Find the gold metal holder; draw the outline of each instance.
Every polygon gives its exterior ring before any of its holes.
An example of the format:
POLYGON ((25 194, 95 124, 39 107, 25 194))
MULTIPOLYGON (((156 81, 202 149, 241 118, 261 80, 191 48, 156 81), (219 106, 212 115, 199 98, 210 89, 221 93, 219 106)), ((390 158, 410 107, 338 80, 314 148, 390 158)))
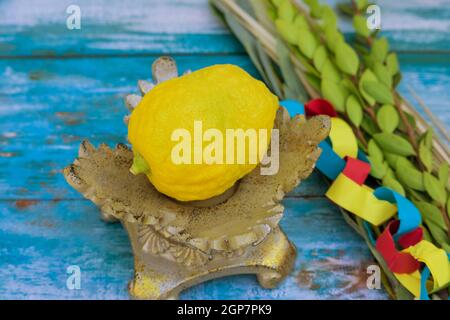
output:
MULTIPOLYGON (((135 275, 129 286, 130 295, 139 299, 174 299, 186 288, 211 279, 235 274, 254 273, 263 288, 274 288, 291 271, 297 251, 278 225, 284 211, 282 198, 311 173, 321 150, 317 146, 328 134, 331 125, 328 117, 320 116, 307 120, 302 116, 291 118, 284 108, 280 108, 275 123, 275 128, 279 129, 280 142, 279 149, 279 171, 274 175, 260 175, 260 165, 238 182, 233 188, 222 195, 208 200, 185 203, 174 200, 158 192, 144 175, 133 176, 130 172, 133 156, 132 151, 122 143, 112 149, 103 144, 96 149, 87 140, 81 144, 78 158, 69 166, 64 169, 64 175, 69 184, 100 207, 102 219, 109 222, 120 221, 128 232, 135 260, 135 275)), ((153 65, 154 82, 158 83, 178 76, 175 62, 169 56, 158 59, 153 65)), ((141 96, 131 95, 125 99, 130 110, 139 103, 141 96)), ((154 86, 148 82, 138 81, 139 86, 143 95, 154 86)))

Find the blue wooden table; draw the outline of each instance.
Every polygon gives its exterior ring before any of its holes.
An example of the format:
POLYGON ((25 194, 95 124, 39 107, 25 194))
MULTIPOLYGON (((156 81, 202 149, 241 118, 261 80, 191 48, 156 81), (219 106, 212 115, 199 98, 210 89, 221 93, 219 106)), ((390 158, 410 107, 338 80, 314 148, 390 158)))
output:
MULTIPOLYGON (((123 102, 125 94, 136 92, 136 80, 151 78, 150 67, 153 60, 164 53, 175 56, 181 70, 196 69, 216 63, 234 63, 258 76, 241 46, 211 12, 205 0, 163 0, 133 1, 111 0, 91 1, 77 0, 7 1, 0 1, 0 178, 0 299, 128 299, 127 284, 133 274, 133 260, 127 236, 119 224, 108 225, 100 221, 97 208, 67 185, 60 171, 76 156, 79 143, 87 137, 95 144, 104 142, 110 145, 125 141, 126 131, 121 119, 126 112, 123 102), (66 28, 67 8, 72 3, 81 8, 81 30, 70 30, 66 28), (81 290, 69 290, 66 285, 67 267, 75 264, 81 268, 81 290)), ((211 281, 185 291, 180 297, 187 299, 362 299, 386 299, 384 290, 370 290, 366 288, 367 266, 374 263, 365 244, 345 223, 336 207, 323 196, 326 186, 319 174, 315 173, 284 201, 286 213, 281 225, 297 247, 298 255, 294 270, 285 282, 276 290, 265 290, 259 287, 254 276, 235 276, 211 281)), ((404 77, 401 92, 413 103, 405 84, 411 85, 446 125, 450 124, 450 2, 443 0, 415 0, 411 1, 381 1, 383 31, 389 38, 394 49, 399 51, 404 77)), ((351 30, 345 22, 342 29, 351 30)))

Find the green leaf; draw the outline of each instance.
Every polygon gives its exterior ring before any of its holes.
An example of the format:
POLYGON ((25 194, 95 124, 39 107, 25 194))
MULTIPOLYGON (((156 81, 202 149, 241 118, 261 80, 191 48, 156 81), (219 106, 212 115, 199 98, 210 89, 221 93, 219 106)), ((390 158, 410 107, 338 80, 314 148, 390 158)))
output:
POLYGON ((422 141, 425 143, 426 147, 430 149, 432 148, 433 136, 433 128, 429 127, 431 128, 428 128, 426 132, 425 132, 421 138, 421 142, 422 141))
POLYGON ((320 74, 316 69, 313 64, 309 63, 311 62, 309 61, 314 62, 312 61, 301 53, 298 49, 294 51, 295 56, 297 57, 301 64, 307 72, 311 73, 318 77, 320 77, 320 74))
POLYGON ((370 173, 374 178, 381 179, 386 176, 389 167, 385 161, 379 161, 369 156, 368 159, 370 161, 371 167, 371 171, 370 173))
POLYGON ((337 21, 338 23, 337 17, 333 9, 329 6, 325 5, 323 8, 322 17, 323 26, 325 29, 329 27, 332 27, 337 28, 338 24, 337 21))
POLYGON ((447 201, 446 209, 449 220, 450 218, 450 197, 447 201))
POLYGON ((362 121, 363 117, 363 110, 361 105, 358 100, 354 95, 350 95, 347 99, 346 104, 346 111, 349 118, 352 123, 357 127, 359 127, 362 121))
POLYGON ((387 161, 391 167, 396 168, 396 165, 399 158, 401 158, 402 157, 395 154, 387 152, 384 152, 384 155, 387 161))
MULTIPOLYGON (((396 179, 396 177, 395 173, 389 166, 388 164, 388 170, 386 174, 386 176, 389 176, 395 179, 396 179)), ((387 161, 386 162, 387 164, 387 161)))
POLYGON ((342 86, 331 81, 323 78, 321 85, 321 89, 323 97, 332 103, 332 104, 338 112, 345 112, 345 104, 348 93, 342 86))
POLYGON ((266 16, 271 20, 269 21, 274 21, 278 18, 278 14, 276 9, 274 7, 270 7, 270 5, 267 9, 266 16))
POLYGON ((393 153, 398 155, 407 156, 415 155, 416 154, 411 144, 404 138, 397 135, 390 133, 385 132, 379 133, 374 135, 373 137, 379 146, 384 150, 388 152, 393 153))
POLYGON ((384 160, 383 152, 382 151, 373 138, 368 143, 368 153, 371 158, 376 160, 376 161, 380 162, 384 160))
POLYGON ((432 154, 431 149, 428 148, 424 140, 422 140, 419 144, 419 158, 426 168, 428 172, 431 172, 433 168, 433 158, 432 154))
POLYGON ((297 13, 295 8, 292 4, 290 0, 284 0, 280 5, 278 8, 278 14, 279 18, 289 23, 293 22, 294 18, 297 13))
POLYGON ((441 213, 439 209, 435 206, 426 202, 423 201, 415 203, 421 214, 423 220, 431 234, 434 239, 434 242, 438 244, 441 248, 445 250, 447 254, 450 254, 450 245, 449 238, 447 234, 448 229, 444 221, 441 213))
POLYGON ((449 238, 447 234, 443 229, 438 227, 433 224, 430 224, 429 227, 430 232, 434 238, 434 242, 438 244, 438 246, 442 248, 447 254, 450 254, 450 249, 449 238))
POLYGON ((400 157, 397 160, 395 169, 396 175, 400 182, 406 186, 414 190, 420 191, 424 191, 423 177, 423 173, 413 167, 406 158, 400 157))
POLYGON ((447 186, 449 175, 449 167, 448 163, 442 163, 440 167, 439 166, 438 174, 439 180, 442 186, 445 187, 447 186))
POLYGON ((287 0, 271 0, 271 1, 276 8, 279 8, 281 4, 285 1, 287 0))
POLYGON ((365 91, 366 92, 374 99, 379 103, 384 104, 393 104, 394 100, 391 92, 389 88, 385 85, 379 82, 375 81, 364 81, 362 84, 365 91))
POLYGON ((364 88, 363 85, 364 82, 374 81, 378 81, 375 75, 370 69, 366 69, 362 75, 359 82, 359 88, 363 97, 367 102, 370 106, 373 106, 376 102, 374 98, 370 95, 368 93, 364 88))
POLYGON ((374 59, 379 62, 384 63, 385 60, 387 56, 389 49, 389 45, 387 39, 383 37, 373 41, 372 49, 371 54, 374 59))
POLYGON ((361 15, 355 15, 353 19, 353 26, 357 34, 365 38, 367 38, 369 37, 371 32, 370 31, 367 26, 367 21, 365 17, 361 15))
POLYGON ((354 10, 352 5, 350 4, 345 3, 341 2, 338 2, 337 5, 338 10, 342 13, 350 17, 354 15, 354 10))
POLYGON ((339 71, 333 63, 328 59, 327 58, 323 65, 321 73, 321 76, 323 80, 328 80, 333 82, 338 83, 341 81, 341 77, 339 71))
POLYGON ((363 101, 358 88, 357 87, 347 76, 340 81, 341 86, 342 85, 358 99, 358 101, 362 107, 362 105, 363 101))
POLYGON ((304 28, 308 29, 309 27, 308 23, 306 19, 303 15, 300 14, 296 16, 294 20, 294 26, 296 29, 300 29, 304 28))
POLYGON ((319 72, 322 72, 323 67, 327 59, 327 50, 324 45, 320 45, 315 52, 313 58, 314 65, 319 72))
POLYGON ((384 104, 378 111, 376 115, 377 121, 378 124, 383 132, 391 133, 395 131, 399 124, 399 116, 397 111, 393 106, 389 104, 384 104))
POLYGON ((325 31, 325 37, 326 43, 329 49, 333 52, 335 52, 335 48, 337 43, 343 41, 345 41, 343 35, 335 28, 331 27, 327 27, 325 31))
POLYGON ((339 41, 336 45, 335 51, 336 57, 336 62, 338 67, 344 72, 351 75, 356 75, 359 67, 359 60, 358 56, 351 46, 350 46, 344 41, 339 41))
POLYGON ((304 3, 309 6, 314 5, 312 4, 318 3, 318 0, 304 0, 304 3))
POLYGON ((423 221, 429 226, 434 225, 446 231, 448 231, 440 209, 434 205, 423 201, 422 201, 414 203, 417 205, 417 206, 422 216, 423 221))
POLYGON ((434 176, 427 172, 425 172, 423 178, 424 176, 424 185, 427 192, 432 199, 436 201, 441 205, 444 206, 446 202, 447 198, 447 194, 445 189, 441 184, 438 179, 434 177, 434 176))
POLYGON ((279 33, 282 37, 285 40, 290 44, 297 44, 299 36, 298 33, 298 29, 296 29, 292 23, 286 21, 281 19, 277 19, 275 22, 275 25, 279 33))
POLYGON ((396 88, 397 88, 397 87, 400 83, 402 79, 402 75, 401 73, 397 73, 393 78, 393 87, 396 88))
MULTIPOLYGON (((415 170, 421 173, 421 172, 417 170, 415 165, 407 158, 403 156, 398 156, 397 154, 397 160, 396 160, 394 168, 399 171, 405 168, 410 168, 415 170)), ((385 153, 385 157, 386 156, 391 153, 385 153)))
POLYGON ((379 80, 389 88, 393 87, 392 86, 392 77, 389 71, 385 66, 378 62, 376 62, 373 67, 375 74, 379 80))
MULTIPOLYGON (((417 126, 415 118, 409 112, 405 111, 403 111, 403 113, 405 116, 407 121, 412 128, 415 129, 417 126)), ((398 127, 399 130, 405 133, 407 133, 406 125, 401 121, 398 127)))
POLYGON ((379 132, 379 130, 377 126, 374 122, 369 116, 365 114, 362 121, 361 126, 365 132, 372 136, 377 133, 379 132))
POLYGON ((377 61, 369 54, 371 53, 366 53, 362 55, 362 59, 363 63, 368 69, 373 68, 374 65, 377 61))
POLYGON ((361 56, 363 56, 363 62, 364 60, 364 56, 369 54, 369 50, 363 44, 359 43, 362 40, 357 40, 362 38, 363 37, 356 35, 357 42, 354 43, 353 46, 356 52, 361 56))
POLYGON ((404 114, 408 122, 413 129, 416 129, 417 127, 416 118, 408 112, 406 111, 404 111, 404 114))
POLYGON ((396 75, 399 71, 399 65, 398 58, 396 54, 397 53, 391 53, 387 56, 386 61, 386 66, 392 76, 396 75))
POLYGON ((321 90, 321 82, 320 78, 319 78, 313 74, 309 73, 306 73, 305 75, 306 79, 311 86, 318 92, 322 91, 321 90))
POLYGON ((356 5, 358 10, 361 10, 365 9, 368 5, 368 0, 356 0, 356 5))
POLYGON ((323 6, 317 2, 312 2, 310 6, 310 13, 313 18, 318 19, 322 17, 323 15, 324 10, 324 6, 323 6))
POLYGON ((305 28, 300 28, 302 29, 298 29, 298 36, 297 43, 299 47, 301 52, 307 57, 311 59, 313 58, 314 53, 317 48, 318 44, 316 39, 312 32, 309 29, 305 28))
POLYGON ((405 196, 405 191, 402 185, 393 177, 389 175, 387 175, 383 178, 382 183, 383 185, 387 187, 392 189, 398 193, 404 196, 405 196))

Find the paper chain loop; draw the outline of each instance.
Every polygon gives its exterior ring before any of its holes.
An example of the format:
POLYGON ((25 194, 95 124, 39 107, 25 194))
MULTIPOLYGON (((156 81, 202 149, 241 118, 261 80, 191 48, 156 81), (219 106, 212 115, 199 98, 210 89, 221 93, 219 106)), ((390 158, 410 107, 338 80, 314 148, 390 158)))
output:
POLYGON ((419 211, 413 203, 398 193, 386 187, 381 187, 374 190, 364 184, 370 172, 370 164, 366 156, 358 147, 356 138, 350 126, 341 119, 337 118, 337 113, 331 103, 322 99, 314 99, 303 106, 294 100, 286 100, 279 103, 288 110, 290 116, 301 115, 311 116, 318 115, 327 115, 331 117, 332 124, 329 139, 319 144, 322 153, 316 164, 317 169, 333 182, 326 194, 328 198, 341 207, 367 221, 364 225, 370 239, 383 257, 387 265, 401 284, 416 297, 424 300, 429 299, 428 292, 435 292, 450 285, 450 268, 449 257, 443 249, 438 248, 430 242, 423 239, 422 219, 419 211), (370 224, 377 227, 390 220, 390 221, 379 237, 375 241, 370 224), (401 247, 403 251, 398 251, 396 243, 401 247), (392 220, 396 213, 399 220, 392 220), (422 274, 418 271, 423 266, 422 274), (432 282, 428 279, 432 276, 432 282))

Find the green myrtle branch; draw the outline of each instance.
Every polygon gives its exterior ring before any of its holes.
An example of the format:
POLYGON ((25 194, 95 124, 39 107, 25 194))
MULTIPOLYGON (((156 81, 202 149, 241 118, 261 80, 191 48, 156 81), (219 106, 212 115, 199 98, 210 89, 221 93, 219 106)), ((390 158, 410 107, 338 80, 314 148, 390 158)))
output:
MULTIPOLYGON (((357 35, 359 50, 355 51, 345 40, 337 25, 337 18, 331 7, 321 4, 316 0, 305 0, 308 10, 297 3, 287 0, 270 0, 274 22, 277 30, 306 70, 307 80, 321 95, 332 103, 340 114, 352 127, 361 145, 368 153, 372 166, 371 175, 383 185, 409 197, 417 203, 436 201, 441 212, 446 212, 439 224, 440 230, 436 231, 427 224, 436 241, 449 251, 450 225, 445 206, 448 197, 444 186, 445 197, 437 179, 432 174, 432 143, 419 143, 411 121, 412 117, 402 109, 400 96, 394 91, 401 77, 397 55, 389 51, 389 44, 385 38, 376 39, 377 32, 370 32, 367 27, 366 20, 360 13, 368 4, 364 1, 354 1, 349 5, 355 16, 353 20, 357 35), (440 236, 441 231, 446 231, 446 237, 440 236)), ((422 206, 421 212, 426 218, 431 215, 429 206, 422 206)))
POLYGON ((401 105, 402 101, 400 95, 395 91, 395 87, 400 82, 401 76, 399 69, 397 56, 393 52, 389 53, 387 42, 384 38, 377 38, 378 32, 372 32, 367 28, 366 18, 363 14, 368 4, 366 0, 353 0, 349 3, 341 3, 339 7, 343 13, 353 18, 353 25, 356 35, 356 41, 355 48, 360 48, 360 52, 363 56, 363 61, 372 66, 376 63, 376 58, 382 55, 386 52, 386 57, 384 64, 394 77, 392 92, 394 99, 394 105, 399 115, 409 141, 416 152, 415 161, 421 174, 415 173, 416 179, 418 183, 414 183, 414 187, 407 178, 404 183, 410 191, 408 195, 414 200, 420 209, 427 226, 438 243, 448 251, 450 235, 450 223, 448 206, 448 192, 446 189, 448 178, 448 164, 444 163, 439 167, 438 171, 433 170, 434 165, 433 152, 432 137, 433 133, 430 129, 420 141, 416 132, 410 120, 411 116, 405 113, 401 105), (439 209, 442 219, 436 218, 439 209), (445 230, 447 237, 442 237, 445 230), (410 192, 413 189, 419 192, 410 192))

